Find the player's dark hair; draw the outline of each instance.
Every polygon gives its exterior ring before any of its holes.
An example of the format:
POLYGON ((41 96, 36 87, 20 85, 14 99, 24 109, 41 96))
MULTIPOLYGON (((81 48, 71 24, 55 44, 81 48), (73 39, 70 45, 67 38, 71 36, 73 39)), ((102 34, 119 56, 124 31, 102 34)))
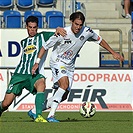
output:
POLYGON ((29 16, 26 20, 26 24, 27 26, 29 22, 33 22, 37 23, 37 27, 38 25, 38 18, 34 16, 29 16))
POLYGON ((82 22, 83 24, 85 20, 85 17, 83 13, 79 11, 78 11, 76 12, 75 12, 70 15, 70 21, 72 21, 72 22, 76 19, 80 19, 82 22))

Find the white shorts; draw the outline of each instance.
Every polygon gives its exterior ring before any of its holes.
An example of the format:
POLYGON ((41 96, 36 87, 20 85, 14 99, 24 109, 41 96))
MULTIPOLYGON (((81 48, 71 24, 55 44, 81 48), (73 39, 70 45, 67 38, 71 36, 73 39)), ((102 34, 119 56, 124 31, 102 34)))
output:
POLYGON ((59 62, 55 64, 53 64, 50 66, 52 71, 53 80, 54 84, 56 82, 61 78, 65 76, 67 76, 69 80, 69 89, 71 89, 72 84, 73 80, 73 76, 74 72, 67 69, 66 64, 63 63, 63 62, 59 62))

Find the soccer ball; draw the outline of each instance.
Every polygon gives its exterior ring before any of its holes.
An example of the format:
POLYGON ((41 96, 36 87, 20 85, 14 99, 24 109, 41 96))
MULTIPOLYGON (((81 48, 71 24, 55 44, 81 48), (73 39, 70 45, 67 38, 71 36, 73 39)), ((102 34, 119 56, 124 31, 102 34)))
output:
POLYGON ((89 118, 95 115, 96 111, 95 105, 93 103, 89 102, 85 102, 80 106, 80 110, 79 111, 82 116, 86 118, 89 118))

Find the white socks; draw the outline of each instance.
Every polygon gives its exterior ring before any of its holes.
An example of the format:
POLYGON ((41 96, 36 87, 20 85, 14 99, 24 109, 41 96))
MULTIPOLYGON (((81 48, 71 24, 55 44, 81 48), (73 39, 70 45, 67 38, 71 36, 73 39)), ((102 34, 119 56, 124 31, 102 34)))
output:
MULTIPOLYGON (((55 92, 54 96, 51 97, 47 99, 44 103, 43 107, 43 111, 51 107, 51 109, 49 113, 48 118, 52 116, 54 116, 55 113, 59 103, 60 103, 61 100, 63 95, 65 92, 65 90, 61 88, 57 88, 59 89, 55 92)), ((36 109, 35 106, 32 110, 33 113, 36 114, 36 109)))
POLYGON ((60 103, 61 100, 63 95, 65 92, 65 90, 59 87, 57 91, 55 93, 53 97, 53 101, 51 107, 51 109, 49 113, 48 118, 52 116, 54 116, 55 113, 59 103, 60 103))

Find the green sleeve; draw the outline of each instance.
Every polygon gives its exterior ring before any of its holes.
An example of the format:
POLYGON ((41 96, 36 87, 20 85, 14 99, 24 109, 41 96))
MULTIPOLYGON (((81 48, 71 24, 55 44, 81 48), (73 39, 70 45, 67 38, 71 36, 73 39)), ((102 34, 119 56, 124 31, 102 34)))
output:
POLYGON ((43 32, 44 40, 46 41, 53 35, 54 35, 55 32, 43 32))

